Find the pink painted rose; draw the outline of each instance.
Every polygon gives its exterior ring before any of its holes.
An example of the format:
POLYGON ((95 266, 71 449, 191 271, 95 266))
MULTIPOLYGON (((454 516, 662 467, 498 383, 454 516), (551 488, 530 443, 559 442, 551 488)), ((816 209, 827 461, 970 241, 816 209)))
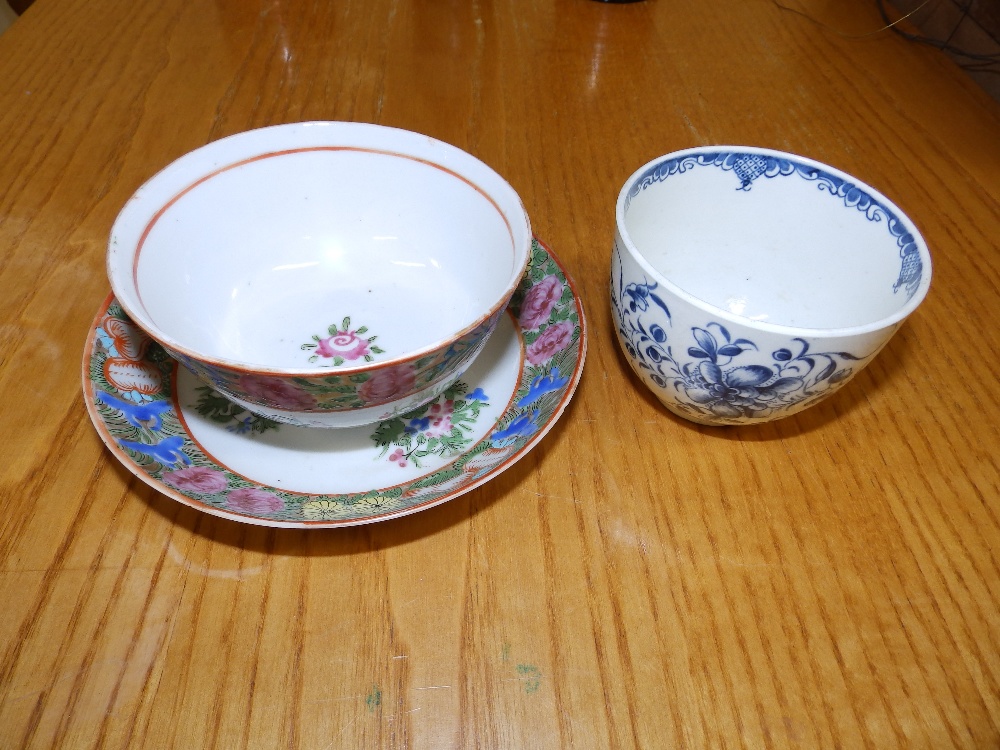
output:
POLYGON ((269 407, 290 410, 305 410, 314 408, 316 404, 315 399, 307 393, 301 391, 292 383, 282 378, 253 375, 242 375, 238 380, 236 385, 246 393, 249 399, 258 401, 269 407))
POLYGON ((413 365, 403 365, 376 371, 372 376, 359 387, 358 394, 364 401, 375 405, 384 403, 407 394, 414 386, 416 377, 413 365))
POLYGON ((204 467, 190 467, 163 474, 163 479, 166 483, 180 490, 205 494, 215 494, 227 488, 227 477, 222 472, 204 467))
POLYGON ((526 355, 529 362, 536 365, 546 362, 559 351, 567 347, 571 342, 574 326, 568 321, 563 321, 549 327, 527 348, 526 355))
POLYGON ((562 284, 556 276, 548 275, 530 289, 526 294, 522 302, 519 323, 524 330, 535 330, 548 320, 552 310, 562 293, 562 284))
POLYGON ((359 337, 355 331, 340 331, 325 339, 319 340, 316 351, 319 356, 330 358, 339 357, 347 361, 352 361, 366 356, 370 356, 369 343, 366 339, 359 337))
POLYGON ((431 405, 428 415, 429 421, 428 425, 424 431, 428 437, 438 437, 449 434, 452 429, 452 424, 451 417, 453 413, 454 401, 448 400, 443 403, 435 403, 431 405))
POLYGON ((226 498, 226 506, 233 510, 241 513, 258 514, 269 514, 277 512, 285 508, 282 499, 270 492, 257 488, 239 488, 229 493, 226 498))

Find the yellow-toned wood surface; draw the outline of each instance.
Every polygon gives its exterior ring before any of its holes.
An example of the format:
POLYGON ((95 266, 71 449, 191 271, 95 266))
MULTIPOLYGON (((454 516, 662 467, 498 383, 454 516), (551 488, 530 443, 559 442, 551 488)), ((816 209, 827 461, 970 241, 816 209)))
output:
POLYGON ((998 487, 1000 332, 1000 108, 942 54, 883 32, 874 6, 863 0, 782 0, 815 20, 763 0, 648 0, 628 6, 576 0, 37 0, 0 41, 0 748, 996 748, 1000 743, 1000 491, 998 487), (479 489, 415 516, 359 528, 298 531, 250 527, 185 508, 138 481, 106 450, 87 417, 79 383, 82 349, 93 317, 109 290, 103 259, 111 222, 132 191, 169 161, 210 140, 255 126, 309 119, 368 121, 420 131, 470 151, 506 176, 524 200, 535 229, 575 276, 589 316, 591 345, 581 386, 562 420, 522 462, 479 489), (633 169, 660 154, 698 144, 756 144, 802 153, 850 172, 889 195, 923 230, 935 262, 931 294, 872 365, 833 398, 785 421, 726 430, 698 427, 669 415, 633 378, 614 341, 606 289, 617 191, 633 169))

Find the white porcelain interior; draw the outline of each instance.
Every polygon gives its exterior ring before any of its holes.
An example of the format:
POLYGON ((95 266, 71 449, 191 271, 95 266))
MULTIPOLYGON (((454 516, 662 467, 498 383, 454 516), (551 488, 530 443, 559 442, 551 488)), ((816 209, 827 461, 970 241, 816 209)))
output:
POLYGON ((307 347, 333 334, 348 317, 352 331, 362 327, 371 357, 380 362, 419 355, 471 328, 505 303, 527 264, 531 227, 514 189, 487 166, 453 146, 407 131, 354 123, 302 123, 251 131, 217 141, 176 161, 139 190, 115 222, 109 254, 109 273, 115 293, 133 320, 166 345, 200 359, 270 371, 316 371, 307 347))
MULTIPOLYGON (((887 228, 884 212, 881 220, 871 220, 869 211, 846 207, 844 197, 835 196, 818 180, 793 178, 755 179, 750 189, 742 189, 733 171, 716 168, 690 168, 654 182, 638 192, 628 190, 660 159, 635 172, 619 198, 618 219, 625 244, 670 288, 709 309, 761 324, 812 329, 839 329, 855 327, 882 327, 893 318, 902 318, 922 300, 930 275, 929 257, 919 237, 925 275, 918 295, 904 294, 895 286, 901 272, 900 245, 887 228)), ((902 213, 880 193, 829 167, 794 155, 745 147, 716 147, 677 152, 671 158, 715 152, 734 152, 785 157, 849 181, 901 217, 902 213)))

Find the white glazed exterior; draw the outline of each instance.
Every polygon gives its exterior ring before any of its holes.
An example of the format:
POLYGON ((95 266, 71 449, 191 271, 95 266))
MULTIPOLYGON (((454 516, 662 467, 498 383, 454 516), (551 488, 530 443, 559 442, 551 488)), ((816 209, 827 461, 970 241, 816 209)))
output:
POLYGON ((618 338, 632 368, 668 409, 689 420, 708 425, 747 424, 787 417, 826 397, 845 384, 873 358, 926 295, 931 277, 931 260, 924 241, 907 217, 883 195, 839 170, 790 153, 740 146, 717 146, 678 151, 647 163, 630 177, 620 193, 616 209, 616 234, 611 267, 611 300, 618 338))
POLYGON ((143 185, 123 209, 112 229, 107 267, 114 293, 132 320, 202 379, 248 409, 271 419, 310 426, 347 427, 378 421, 434 399, 469 366, 487 340, 527 266, 531 235, 527 214, 514 190, 488 166, 457 148, 416 133, 367 124, 320 122, 269 127, 224 138, 183 156, 143 185), (380 379, 383 385, 363 391, 363 381, 380 379))

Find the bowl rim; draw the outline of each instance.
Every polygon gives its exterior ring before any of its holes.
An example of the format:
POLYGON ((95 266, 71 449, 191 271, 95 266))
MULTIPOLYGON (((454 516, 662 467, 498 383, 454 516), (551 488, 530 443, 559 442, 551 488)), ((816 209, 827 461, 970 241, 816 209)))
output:
POLYGON ((410 130, 362 122, 313 120, 273 125, 242 131, 206 143, 177 157, 142 183, 124 204, 115 219, 107 242, 106 271, 115 297, 132 322, 172 354, 177 353, 201 363, 251 375, 284 378, 306 378, 355 375, 397 367, 430 355, 469 335, 505 309, 529 265, 532 236, 530 220, 520 196, 502 176, 480 159, 449 143, 410 130), (153 225, 178 198, 212 176, 267 156, 313 150, 329 151, 342 150, 365 151, 409 159, 440 170, 468 184, 494 206, 509 231, 514 267, 507 283, 487 309, 462 328, 431 343, 384 360, 328 368, 308 367, 279 367, 206 354, 180 342, 156 325, 144 308, 135 276, 139 251, 153 225), (253 149, 242 157, 217 160, 218 151, 276 136, 280 139, 307 130, 305 145, 276 140, 269 147, 253 149), (161 183, 187 171, 186 186, 152 206, 146 194, 154 192, 161 183), (491 183, 489 190, 458 170, 462 164, 485 175, 491 183), (385 139, 385 148, 341 142, 348 139, 385 139), (121 286, 122 266, 126 266, 134 292, 121 286), (501 207, 495 194, 506 191, 507 212, 501 207), (437 150, 433 157, 417 154, 418 146, 437 150), (117 238, 126 234, 137 239, 120 246, 117 238))
POLYGON ((792 337, 837 338, 868 334, 894 326, 909 316, 923 301, 929 290, 932 273, 931 257, 924 238, 910 217, 882 193, 863 181, 831 165, 790 152, 764 147, 719 144, 693 147, 674 151, 650 160, 632 173, 621 188, 616 205, 616 229, 617 238, 633 259, 658 283, 689 304, 715 317, 760 331, 792 337), (653 267, 630 238, 625 223, 625 207, 631 192, 641 176, 663 162, 695 155, 726 152, 738 154, 755 154, 789 160, 820 169, 842 179, 860 189, 892 211, 900 221, 904 222, 917 247, 922 265, 921 279, 917 288, 905 304, 892 314, 861 325, 834 327, 808 327, 754 320, 737 314, 709 302, 686 291, 653 267))

